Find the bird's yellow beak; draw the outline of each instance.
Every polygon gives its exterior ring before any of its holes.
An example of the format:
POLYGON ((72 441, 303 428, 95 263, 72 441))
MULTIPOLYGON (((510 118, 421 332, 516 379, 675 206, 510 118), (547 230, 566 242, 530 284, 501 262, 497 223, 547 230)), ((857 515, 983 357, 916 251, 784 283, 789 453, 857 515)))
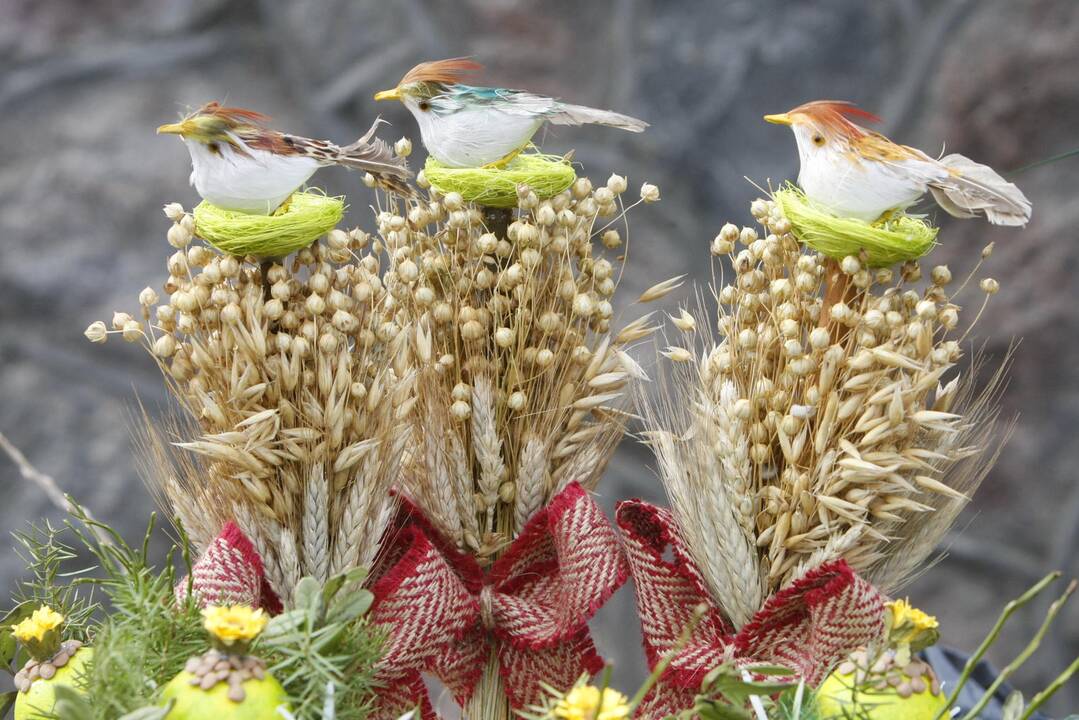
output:
POLYGON ((381 91, 375 94, 373 98, 377 101, 388 100, 401 100, 401 94, 399 88, 393 88, 393 89, 381 91))
POLYGON ((168 134, 183 135, 187 133, 191 130, 191 125, 186 120, 179 123, 167 124, 159 126, 156 132, 159 134, 168 134))
POLYGON ((762 118, 769 123, 788 126, 792 125, 792 119, 788 113, 782 113, 780 114, 774 114, 766 115, 762 118))

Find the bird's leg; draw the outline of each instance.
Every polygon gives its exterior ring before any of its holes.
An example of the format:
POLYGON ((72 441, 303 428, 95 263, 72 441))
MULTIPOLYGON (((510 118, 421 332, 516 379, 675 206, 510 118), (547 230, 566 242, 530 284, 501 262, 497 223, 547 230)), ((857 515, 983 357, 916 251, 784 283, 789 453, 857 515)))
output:
POLYGON ((482 169, 502 169, 521 153, 527 145, 520 147, 501 158, 481 166, 482 169))
POLYGON ((873 227, 885 227, 890 222, 895 219, 900 215, 901 211, 897 209, 892 209, 884 212, 881 216, 871 223, 873 227))
POLYGON ((274 216, 279 216, 287 213, 291 205, 292 195, 290 195, 281 205, 276 208, 272 214, 274 216))
POLYGON ((269 273, 274 263, 273 259, 262 259, 260 263, 261 280, 263 289, 263 296, 264 302, 268 302, 272 298, 271 291, 271 283, 269 279, 269 273))

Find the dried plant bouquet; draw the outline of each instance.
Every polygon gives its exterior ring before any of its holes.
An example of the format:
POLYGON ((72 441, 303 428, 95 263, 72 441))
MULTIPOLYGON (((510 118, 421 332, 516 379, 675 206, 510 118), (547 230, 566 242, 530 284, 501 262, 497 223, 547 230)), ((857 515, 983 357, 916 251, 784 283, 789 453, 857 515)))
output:
MULTIPOLYGON (((567 190, 543 201, 525 185, 518 188, 518 207, 513 211, 492 211, 466 203, 454 192, 412 208, 407 217, 382 215, 378 232, 395 261, 391 275, 399 304, 411 325, 412 353, 416 363, 415 406, 404 479, 407 492, 446 537, 486 567, 506 549, 531 517, 572 481, 594 489, 624 430, 629 384, 644 373, 625 351, 654 331, 645 315, 615 332, 612 301, 621 269, 596 248, 618 252, 623 243, 625 178, 615 175, 598 188, 582 177, 567 190)), ((494 658, 469 708, 469 717, 509 717, 494 658)), ((658 285, 642 295, 642 302, 658 298, 675 286, 676 281, 658 285)), ((644 185, 641 203, 659 199, 655 186, 644 185)))
MULTIPOLYGON (((394 274, 402 289, 401 307, 414 326, 417 410, 412 416, 415 451, 406 467, 409 491, 446 535, 479 558, 493 558, 549 499, 573 480, 594 489, 624 429, 627 384, 644 373, 625 350, 653 332, 646 317, 633 321, 616 334, 611 332, 614 310, 611 302, 620 268, 594 253, 598 241, 610 251, 621 247, 619 197, 626 187, 625 179, 615 176, 595 190, 585 177, 576 181, 571 189, 542 202, 524 185, 519 191, 519 210, 499 237, 477 206, 466 206, 455 192, 411 211, 408 218, 385 216, 379 231, 395 258, 394 274)), ((665 285, 643 296, 646 301, 666 291, 665 285)))
MULTIPOLYGON (((193 216, 175 203, 166 207, 174 253, 168 260, 165 303, 148 287, 139 297, 141 319, 125 312, 87 329, 89 339, 103 342, 111 332, 144 345, 156 359, 181 410, 160 423, 146 416, 139 433, 148 478, 161 489, 200 551, 211 545, 224 525, 233 520, 255 546, 273 591, 287 605, 304 575, 322 582, 352 567, 373 565, 397 507, 392 490, 405 494, 459 550, 486 567, 506 549, 530 518, 573 481, 593 489, 625 428, 628 383, 645 375, 625 350, 654 331, 645 315, 612 334, 618 263, 593 252, 596 244, 618 253, 625 234, 624 179, 616 175, 598 189, 582 178, 564 192, 542 201, 527 186, 519 188, 518 210, 493 210, 467 204, 454 193, 376 211, 378 235, 334 230, 286 262, 254 262, 223 254, 199 241, 193 216)), ((494 657, 470 711, 487 718, 510 714, 494 657)), ((676 279, 649 288, 640 301, 656 300, 678 285, 676 279)), ((639 202, 658 201, 658 189, 645 184, 639 202)))
MULTIPOLYGON (((149 420, 141 425, 148 480, 162 489, 200 551, 209 544, 227 521, 234 520, 256 546, 273 589, 286 603, 303 575, 322 581, 355 566, 371 565, 393 508, 389 491, 401 468, 407 436, 402 430, 413 401, 411 352, 390 277, 385 283, 379 244, 361 231, 334 230, 287 262, 250 263, 219 252, 195 239, 193 217, 175 203, 164 209, 174 222, 167 239, 178 250, 167 260, 166 301, 159 304, 156 292, 149 287, 140 294, 141 320, 118 312, 111 324, 126 340, 143 343, 156 359, 181 410, 165 427, 149 420)), ((108 328, 97 322, 86 333, 94 340, 104 340, 108 328)))
MULTIPOLYGON (((979 360, 965 361, 962 343, 974 321, 962 327, 955 292, 948 267, 934 266, 926 275, 913 260, 894 269, 868 267, 865 258, 850 256, 837 263, 802 246, 776 202, 758 199, 751 208, 763 231, 726 224, 710 248, 715 257, 729 257, 735 276, 715 289, 715 329, 684 311, 675 321, 686 337, 664 353, 674 362, 659 399, 642 402, 651 445, 682 536, 711 594, 736 628, 745 624, 769 597, 827 561, 842 559, 885 593, 898 587, 922 566, 996 459, 1001 371, 979 386, 979 360)), ((997 291, 997 282, 987 278, 979 283, 987 298, 997 291)))

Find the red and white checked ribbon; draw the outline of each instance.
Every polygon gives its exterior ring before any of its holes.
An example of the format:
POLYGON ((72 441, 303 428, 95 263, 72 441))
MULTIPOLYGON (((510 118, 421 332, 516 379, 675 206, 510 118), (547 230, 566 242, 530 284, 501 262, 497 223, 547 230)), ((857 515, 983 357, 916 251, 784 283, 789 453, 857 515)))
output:
MULTIPOLYGON (((192 567, 190 579, 191 591, 201 608, 210 605, 246 605, 257 608, 261 607, 273 614, 282 611, 281 603, 265 578, 262 560, 251 542, 237 525, 228 521, 217 537, 207 546, 192 567)), ((186 577, 177 584, 175 590, 177 599, 182 602, 186 597, 190 581, 186 577)))
POLYGON ((388 530, 382 556, 372 575, 375 600, 370 617, 389 629, 389 642, 377 677, 384 687, 373 720, 395 719, 419 703, 423 718, 434 718, 421 675, 424 671, 437 676, 463 705, 471 696, 491 652, 496 653, 507 696, 515 709, 522 709, 542 698, 541 681, 557 687, 569 687, 583 672, 597 673, 604 665, 591 640, 586 621, 629 576, 616 534, 600 509, 581 486, 573 482, 527 523, 505 554, 484 571, 471 556, 460 552, 429 524, 419 509, 404 499, 397 519, 388 530))
POLYGON ((790 668, 809 683, 815 685, 832 666, 856 648, 881 637, 884 626, 884 596, 862 579, 842 560, 824 564, 770 598, 746 625, 735 633, 711 597, 680 536, 672 512, 639 500, 620 502, 616 515, 637 592, 637 603, 649 667, 653 667, 668 653, 677 650, 657 689, 638 713, 642 720, 656 720, 690 707, 707 672, 728 660, 739 664, 768 663, 790 668), (698 606, 703 603, 708 609, 684 646, 676 649, 698 606), (669 550, 670 561, 663 556, 669 550))

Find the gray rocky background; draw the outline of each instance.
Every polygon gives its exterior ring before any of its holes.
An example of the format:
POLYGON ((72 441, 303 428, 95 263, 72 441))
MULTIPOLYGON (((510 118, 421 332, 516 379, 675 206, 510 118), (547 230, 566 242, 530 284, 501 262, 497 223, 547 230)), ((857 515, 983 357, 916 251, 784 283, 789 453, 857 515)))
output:
MULTIPOLYGON (((663 201, 634 212, 631 262, 622 293, 629 300, 654 281, 683 271, 706 283, 709 241, 726 220, 748 224, 754 182, 780 181, 797 173, 790 133, 760 122, 761 115, 821 97, 852 99, 885 117, 884 132, 933 153, 942 145, 1008 171, 1079 146, 1079 4, 1073 0, 834 0, 784 3, 777 0, 464 1, 284 0, 2 0, 0 16, 0 429, 40 467, 105 519, 136 538, 155 502, 136 474, 127 428, 135 394, 152 405, 165 399, 157 371, 143 352, 120 341, 94 346, 81 337, 88 322, 135 309, 139 289, 163 281, 167 200, 193 204, 186 153, 175 139, 154 136, 153 129, 185 107, 216 98, 269 112, 281 128, 344 142, 361 133, 377 110, 393 123, 386 137, 414 133, 403 107, 376 107, 370 98, 419 60, 469 54, 488 64, 488 83, 515 86, 638 115, 654 124, 645 135, 563 127, 546 137, 545 150, 577 149, 577 158, 597 181, 614 171, 661 186, 663 201)), ((1024 172, 1016 178, 1035 204, 1034 221, 1022 232, 942 219, 940 257, 960 275, 988 240, 998 244, 984 271, 1002 284, 974 338, 997 359, 1021 337, 1003 407, 1019 423, 998 464, 960 524, 949 556, 908 589, 914 602, 940 616, 947 644, 974 648, 1003 604, 1051 567, 1078 574, 1079 496, 1074 469, 1079 457, 1079 311, 1075 308, 1079 261, 1079 157, 1024 172)), ((624 589, 595 621, 600 643, 617 665, 616 683, 629 689, 643 674, 631 593, 624 589)), ((1079 650, 1079 605, 1073 605, 1017 681, 1030 694, 1063 668, 1079 650)), ((662 500, 645 451, 626 441, 601 488, 605 504, 633 495, 662 500)), ((9 532, 31 519, 58 513, 0 456, 0 528, 9 532)), ((318 183, 350 197, 353 221, 367 223, 370 195, 355 175, 324 170, 318 183)), ((1006 664, 1036 627, 1043 607, 1025 610, 989 655, 999 665, 1006 664)), ((1074 682, 1049 707, 1059 716, 1079 708, 1074 682)), ((0 579, 10 584, 21 570, 14 553, 2 552, 0 579)))

